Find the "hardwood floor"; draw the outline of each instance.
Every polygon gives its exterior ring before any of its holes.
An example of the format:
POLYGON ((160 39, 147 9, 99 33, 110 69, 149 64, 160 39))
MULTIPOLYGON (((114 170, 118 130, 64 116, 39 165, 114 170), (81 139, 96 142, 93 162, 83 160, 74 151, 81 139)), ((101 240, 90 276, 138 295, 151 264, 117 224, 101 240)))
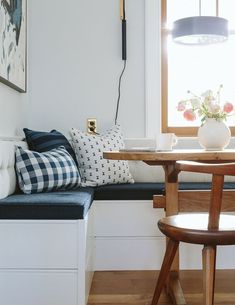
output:
MULTIPOLYGON (((112 271, 108 272, 95 272, 95 273, 89 298, 89 305, 121 305, 125 304, 146 305, 150 305, 150 304, 158 273, 153 271, 112 271)), ((235 305, 235 270, 217 270, 216 275, 216 284, 215 305, 235 305)), ((181 271, 180 276, 182 285, 187 303, 187 305, 202 305, 202 271, 181 271)), ((172 305, 164 293, 161 297, 159 305, 172 305)))

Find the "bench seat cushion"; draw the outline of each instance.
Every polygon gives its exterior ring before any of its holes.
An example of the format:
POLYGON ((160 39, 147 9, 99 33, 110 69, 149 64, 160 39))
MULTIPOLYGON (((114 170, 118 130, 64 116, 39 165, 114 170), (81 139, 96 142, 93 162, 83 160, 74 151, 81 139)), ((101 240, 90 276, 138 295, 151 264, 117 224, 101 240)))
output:
MULTIPOLYGON (((161 195, 165 193, 165 187, 164 183, 137 183, 132 184, 120 184, 99 186, 95 188, 95 192, 94 197, 95 200, 152 200, 154 195, 161 195)), ((182 182, 178 184, 180 190, 209 190, 211 186, 211 182, 182 182)), ((226 182, 224 185, 224 189, 235 189, 235 182, 226 182)))
POLYGON ((164 187, 164 183, 137 183, 137 182, 133 184, 120 184, 100 186, 95 188, 95 192, 94 199, 97 200, 151 200, 153 199, 153 195, 158 194, 163 194, 164 187))
MULTIPOLYGON (((159 195, 164 194, 165 190, 164 183, 135 183, 133 184, 120 184, 100 186, 95 188, 90 187, 80 188, 75 190, 25 195, 26 194, 14 194, 0 200, 0 219, 83 219, 86 215, 92 203, 93 199, 98 200, 152 200, 153 195, 159 195)), ((179 189, 184 190, 209 190, 211 185, 209 182, 181 182, 179 185, 179 189)), ((227 182, 223 185, 225 189, 235 189, 235 182, 227 182)))
MULTIPOLYGON (((209 182, 183 182, 179 183, 179 189, 182 190, 209 190, 211 187, 211 183, 209 182)), ((224 185, 224 189, 235 189, 235 182, 225 182, 224 185)))
POLYGON ((5 198, 0 200, 0 219, 83 219, 86 215, 91 205, 93 200, 94 190, 93 188, 88 187, 86 188, 79 188, 75 190, 45 193, 25 195, 26 194, 17 194, 11 195, 5 198))

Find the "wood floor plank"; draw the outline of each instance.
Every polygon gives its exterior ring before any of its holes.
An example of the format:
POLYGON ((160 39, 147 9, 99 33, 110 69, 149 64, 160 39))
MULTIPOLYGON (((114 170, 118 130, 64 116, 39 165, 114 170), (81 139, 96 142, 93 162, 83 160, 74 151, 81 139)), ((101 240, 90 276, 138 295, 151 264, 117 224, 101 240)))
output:
MULTIPOLYGON (((105 271, 103 272, 95 272, 90 293, 88 305, 138 305, 150 305, 158 274, 158 272, 152 271, 111 271, 109 272, 105 271)), ((217 270, 216 274, 215 291, 215 305, 235 305, 235 270, 217 270)), ((202 271, 195 270, 193 271, 181 271, 180 276, 182 287, 184 292, 187 305, 202 305, 202 271)), ((160 300, 159 305, 172 305, 169 301, 165 293, 162 293, 160 300)))

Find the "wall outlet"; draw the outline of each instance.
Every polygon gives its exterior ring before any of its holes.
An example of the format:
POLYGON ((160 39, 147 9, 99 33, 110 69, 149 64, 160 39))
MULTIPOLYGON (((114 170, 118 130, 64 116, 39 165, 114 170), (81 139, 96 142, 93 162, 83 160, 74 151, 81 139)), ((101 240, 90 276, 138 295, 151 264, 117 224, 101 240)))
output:
POLYGON ((87 132, 91 134, 96 134, 97 132, 97 119, 93 118, 88 118, 87 121, 87 132))

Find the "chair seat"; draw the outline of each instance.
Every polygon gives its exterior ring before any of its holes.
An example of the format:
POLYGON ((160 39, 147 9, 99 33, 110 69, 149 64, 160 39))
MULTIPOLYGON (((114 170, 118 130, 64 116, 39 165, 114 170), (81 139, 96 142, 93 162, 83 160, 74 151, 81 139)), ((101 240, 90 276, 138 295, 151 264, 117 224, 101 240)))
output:
POLYGON ((189 243, 213 245, 230 245, 235 243, 235 215, 231 215, 221 214, 220 217, 219 230, 207 230, 208 220, 208 213, 186 213, 188 214, 183 214, 166 217, 158 221, 158 225, 162 233, 174 240, 189 243))

